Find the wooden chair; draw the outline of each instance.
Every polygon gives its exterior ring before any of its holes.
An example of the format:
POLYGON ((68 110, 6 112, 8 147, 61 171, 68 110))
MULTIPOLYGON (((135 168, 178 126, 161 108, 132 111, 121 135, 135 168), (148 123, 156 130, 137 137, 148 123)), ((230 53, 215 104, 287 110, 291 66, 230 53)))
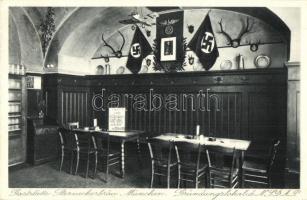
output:
POLYGON ((86 167, 85 178, 89 177, 88 176, 88 173, 90 161, 90 156, 94 156, 94 173, 93 171, 94 176, 93 177, 95 176, 97 168, 97 149, 96 142, 94 138, 91 133, 79 131, 74 130, 73 132, 76 136, 76 144, 77 148, 76 155, 77 159, 76 164, 75 174, 77 174, 78 173, 79 163, 80 160, 85 160, 86 162, 86 167))
POLYGON ((202 160, 203 147, 199 144, 195 144, 186 142, 175 142, 175 148, 178 164, 178 188, 180 188, 180 185, 183 180, 184 183, 188 182, 193 183, 197 189, 200 182, 200 178, 205 175, 206 175, 208 165, 205 162, 201 163, 201 161, 205 161, 205 156, 202 160))
POLYGON ((242 178, 243 180, 242 187, 245 187, 245 183, 252 183, 257 184, 257 185, 271 188, 272 184, 271 177, 272 166, 273 167, 278 149, 280 142, 279 140, 278 140, 274 142, 270 151, 270 154, 269 159, 262 160, 258 159, 245 160, 242 167, 242 178))
POLYGON ((97 147, 98 155, 98 157, 101 157, 103 162, 104 161, 105 161, 106 171, 106 176, 105 180, 106 182, 108 181, 109 169, 110 167, 118 165, 120 169, 121 159, 121 150, 119 149, 113 148, 111 147, 110 138, 109 134, 106 132, 107 133, 95 132, 94 135, 97 147))
POLYGON ((218 188, 234 188, 238 186, 239 182, 239 151, 237 151, 234 147, 233 149, 221 147, 210 147, 210 149, 206 148, 206 152, 208 164, 208 175, 209 187, 213 188, 217 187, 218 188))
POLYGON ((59 169, 61 172, 63 164, 63 163, 66 156, 65 155, 69 154, 70 156, 70 175, 72 172, 72 167, 73 155, 77 153, 77 150, 76 135, 71 132, 71 130, 64 128, 62 128, 62 127, 58 129, 58 132, 60 140, 60 147, 61 151, 60 160, 60 165, 59 169))
POLYGON ((177 162, 176 160, 172 158, 172 153, 174 146, 173 142, 169 141, 165 141, 152 138, 153 139, 147 139, 147 142, 149 150, 151 161, 152 166, 151 171, 151 183, 150 187, 152 188, 154 183, 154 178, 155 176, 162 177, 166 177, 167 187, 168 188, 170 188, 170 181, 171 173, 175 168, 176 170, 177 162))

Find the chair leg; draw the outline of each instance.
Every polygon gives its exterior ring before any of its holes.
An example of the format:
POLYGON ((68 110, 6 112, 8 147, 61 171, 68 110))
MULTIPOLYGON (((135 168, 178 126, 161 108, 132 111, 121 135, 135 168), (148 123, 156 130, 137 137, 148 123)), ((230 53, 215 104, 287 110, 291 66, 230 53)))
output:
POLYGON ((98 154, 99 153, 95 152, 95 163, 94 170, 94 174, 93 178, 96 178, 97 170, 98 158, 98 154))
POLYGON ((108 181, 109 167, 109 157, 107 154, 106 159, 106 174, 105 179, 107 183, 108 181))
POLYGON ((181 167, 178 163, 178 188, 180 188, 181 180, 181 167))
POLYGON ((154 163, 152 160, 152 168, 151 173, 152 171, 151 176, 151 183, 150 187, 152 188, 153 187, 154 179, 154 169, 155 171, 154 167, 154 163))
POLYGON ((89 153, 87 153, 86 167, 86 171, 85 178, 89 177, 88 176, 89 164, 89 153))
POLYGON ((61 158, 59 171, 61 172, 64 159, 64 150, 62 147, 61 154, 61 158))
POLYGON ((245 186, 245 171, 246 170, 242 169, 242 182, 241 183, 243 189, 245 186))
POLYGON ((198 180, 198 173, 196 171, 195 178, 195 187, 197 190, 198 187, 198 183, 199 185, 198 180))
POLYGON ((79 165, 79 151, 76 152, 77 156, 77 160, 76 164, 75 175, 77 174, 79 165))
POLYGON ((170 188, 170 167, 168 167, 167 170, 167 188, 170 188))
POLYGON ((137 151, 138 157, 137 155, 138 158, 138 162, 141 169, 143 167, 141 155, 140 144, 140 140, 138 137, 137 142, 137 151))
POLYGON ((70 174, 72 174, 72 168, 73 160, 73 156, 74 152, 72 150, 70 153, 70 174))
POLYGON ((210 171, 208 174, 209 174, 209 187, 212 188, 213 188, 213 182, 210 171))
POLYGON ((109 170, 109 166, 107 164, 106 168, 106 172, 105 181, 108 182, 108 178, 109 170))

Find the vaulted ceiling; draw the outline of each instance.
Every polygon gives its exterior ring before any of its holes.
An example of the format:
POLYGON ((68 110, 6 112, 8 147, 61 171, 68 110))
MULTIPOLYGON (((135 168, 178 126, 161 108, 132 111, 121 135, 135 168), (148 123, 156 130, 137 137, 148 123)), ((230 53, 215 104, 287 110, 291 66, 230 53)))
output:
MULTIPOLYGON (((47 11, 47 7, 11 7, 10 10, 10 58, 10 64, 18 63, 30 65, 35 68, 41 68, 49 63, 53 63, 57 66, 59 55, 81 58, 89 60, 97 55, 102 46, 101 35, 103 33, 107 41, 115 47, 113 48, 118 48, 122 39, 118 33, 119 29, 126 37, 132 25, 119 24, 119 20, 126 19, 134 11, 142 12, 144 16, 152 13, 167 12, 176 9, 199 9, 197 8, 161 7, 148 7, 144 8, 128 7, 55 7, 55 30, 45 56, 43 54, 41 44, 41 39, 40 26, 45 18, 47 11)), ((265 8, 252 9, 248 8, 218 8, 220 9, 244 13, 262 19, 273 26, 278 30, 290 35, 290 32, 286 25, 275 15, 269 10, 265 8)), ((125 45, 122 53, 126 55, 129 45, 125 45)), ((130 43, 132 38, 125 37, 127 44, 130 43)), ((154 33, 148 40, 154 39, 154 33)))

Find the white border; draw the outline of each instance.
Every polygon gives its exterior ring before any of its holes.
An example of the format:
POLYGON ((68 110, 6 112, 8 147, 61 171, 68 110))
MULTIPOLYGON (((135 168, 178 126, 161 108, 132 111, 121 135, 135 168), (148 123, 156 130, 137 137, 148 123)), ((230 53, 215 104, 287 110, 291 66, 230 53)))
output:
MULTIPOLYGON (((306 191, 307 185, 305 184, 307 179, 306 172, 306 162, 305 155, 307 155, 306 138, 304 132, 307 128, 307 123, 304 123, 306 116, 306 109, 305 102, 307 102, 306 89, 307 84, 304 77, 307 75, 306 66, 306 56, 302 53, 307 52, 306 46, 307 42, 306 38, 307 32, 306 20, 307 18, 307 0, 260 0, 256 1, 244 0, 191 0, 187 1, 161 0, 150 1, 146 0, 139 1, 139 0, 120 1, 108 0, 76 0, 72 1, 54 0, 0 0, 0 19, 1 23, 0 40, 0 61, 1 71, 0 75, 1 91, 0 106, 1 111, 0 124, 1 129, 0 140, 0 160, 1 164, 0 169, 0 199, 20 199, 24 200, 29 199, 81 199, 113 199, 187 199, 191 199, 196 197, 204 200, 211 199, 239 199, 250 200, 261 199, 276 199, 280 200, 297 199, 302 200, 306 199, 307 195, 306 191), (301 52, 301 122, 300 126, 301 134, 301 189, 297 195, 292 197, 282 196, 230 196, 216 196, 217 198, 210 196, 186 195, 176 195, 179 191, 175 189, 169 190, 156 190, 163 193, 163 196, 153 196, 143 195, 133 196, 125 195, 129 189, 106 189, 106 191, 112 191, 119 194, 119 196, 78 195, 59 196, 53 195, 39 195, 34 193, 31 195, 30 191, 53 193, 58 189, 47 189, 43 188, 37 189, 29 189, 25 188, 24 191, 30 192, 20 196, 9 196, 13 190, 8 188, 8 145, 7 126, 8 96, 7 87, 8 81, 7 77, 8 71, 8 58, 8 6, 68 6, 73 7, 77 6, 82 7, 107 6, 175 6, 190 7, 192 6, 207 7, 272 7, 297 7, 301 8, 301 49, 294 49, 301 52)), ((74 189, 68 188, 67 191, 76 192, 81 192, 88 191, 88 189, 74 189)), ((226 190, 209 190, 208 188, 207 192, 212 192, 216 194, 221 191, 226 190)), ((96 188, 91 191, 95 191, 103 188, 96 188)), ((147 192, 150 190, 140 190, 139 191, 147 192)), ((292 62, 297 60, 289 60, 292 62)))

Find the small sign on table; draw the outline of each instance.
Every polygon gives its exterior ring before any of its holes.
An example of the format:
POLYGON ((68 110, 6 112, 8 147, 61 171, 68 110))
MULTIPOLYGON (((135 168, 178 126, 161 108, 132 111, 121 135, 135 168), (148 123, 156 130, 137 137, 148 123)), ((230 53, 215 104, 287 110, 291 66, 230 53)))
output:
POLYGON ((126 127, 126 108, 109 108, 109 112, 108 129, 110 131, 125 131, 126 127))

